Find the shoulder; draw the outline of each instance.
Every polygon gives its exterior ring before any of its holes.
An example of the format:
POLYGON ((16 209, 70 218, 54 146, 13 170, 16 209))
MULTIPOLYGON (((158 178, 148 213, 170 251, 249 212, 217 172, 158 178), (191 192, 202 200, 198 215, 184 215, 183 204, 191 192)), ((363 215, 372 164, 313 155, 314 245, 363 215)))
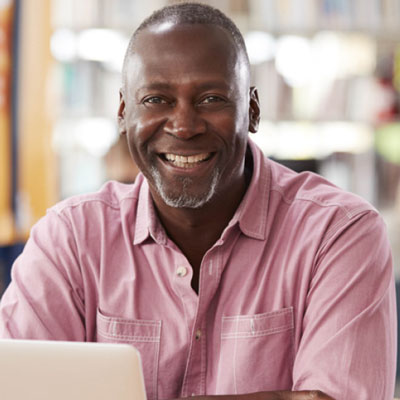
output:
POLYGON ((61 217, 75 217, 84 216, 85 219, 94 217, 99 214, 120 212, 126 207, 131 208, 137 202, 141 186, 143 182, 143 177, 139 176, 134 184, 125 184, 114 181, 110 181, 106 183, 96 192, 79 195, 68 198, 58 203, 49 209, 47 214, 55 214, 61 217))
POLYGON ((114 243, 118 240, 125 243, 121 238, 126 236, 126 241, 131 242, 136 222, 137 205, 139 194, 144 178, 140 175, 134 184, 127 185, 111 181, 106 183, 98 192, 74 196, 64 200, 47 210, 46 214, 32 228, 28 242, 28 247, 34 249, 52 249, 57 248, 59 255, 83 254, 87 257, 100 254, 106 243, 114 243))
POLYGON ((346 238, 350 232, 358 231, 357 236, 360 238, 368 236, 374 240, 387 240, 386 225, 376 209, 369 203, 359 196, 341 189, 319 175, 309 172, 296 173, 281 165, 270 160, 266 160, 270 173, 269 207, 268 216, 273 216, 270 227, 294 234, 309 246, 312 241, 321 250, 333 243, 339 238, 346 238))
POLYGON ((368 212, 377 213, 377 210, 369 203, 359 196, 344 190, 336 186, 320 175, 310 172, 297 173, 275 162, 268 160, 266 161, 271 169, 271 182, 270 191, 287 205, 296 208, 307 209, 316 212, 320 210, 327 213, 332 212, 336 213, 344 218, 351 219, 358 215, 368 212))
POLYGON ((248 191, 245 215, 252 216, 251 222, 261 231, 265 233, 261 237, 279 237, 278 233, 286 237, 293 236, 305 243, 321 243, 353 224, 369 224, 364 220, 368 220, 373 224, 383 225, 383 223, 375 208, 365 200, 336 186, 320 175, 309 172, 298 173, 264 156, 259 148, 250 143, 253 156, 253 175, 248 191))
POLYGON ((81 237, 83 236, 92 238, 102 234, 102 232, 116 232, 120 231, 122 225, 133 224, 135 222, 138 199, 144 179, 140 174, 134 184, 124 184, 114 181, 110 181, 106 183, 96 192, 74 196, 63 200, 47 210, 47 214, 36 223, 31 233, 35 232, 51 231, 57 234, 57 238, 63 232, 81 237))

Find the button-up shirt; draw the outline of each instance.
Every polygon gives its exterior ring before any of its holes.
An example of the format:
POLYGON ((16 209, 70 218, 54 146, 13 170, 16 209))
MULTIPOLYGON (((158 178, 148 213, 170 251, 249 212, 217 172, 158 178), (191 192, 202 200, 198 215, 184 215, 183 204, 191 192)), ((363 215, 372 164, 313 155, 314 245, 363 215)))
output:
POLYGON ((220 238, 205 254, 201 264, 198 296, 191 286, 193 270, 183 253, 167 235, 156 214, 147 182, 141 174, 132 186, 109 182, 99 192, 71 198, 51 208, 32 230, 30 238, 12 270, 12 282, 3 297, 0 312, 0 337, 130 343, 141 352, 148 400, 167 399, 206 394, 235 394, 272 390, 319 389, 338 399, 389 399, 393 397, 396 351, 396 319, 394 283, 391 256, 384 225, 376 210, 358 197, 340 190, 319 176, 311 173, 298 174, 265 158, 259 149, 250 141, 253 160, 252 178, 244 198, 220 238))

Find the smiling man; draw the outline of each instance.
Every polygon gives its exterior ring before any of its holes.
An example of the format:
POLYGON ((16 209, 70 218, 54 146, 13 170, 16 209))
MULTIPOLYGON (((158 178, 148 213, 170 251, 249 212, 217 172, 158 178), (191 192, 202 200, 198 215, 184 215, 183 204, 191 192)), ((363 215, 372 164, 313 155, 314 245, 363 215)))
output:
POLYGON ((133 36, 126 54, 118 115, 121 135, 126 135, 132 156, 142 172, 132 186, 109 182, 99 192, 68 199, 52 208, 34 228, 24 251, 13 267, 13 280, 2 300, 0 331, 2 337, 131 343, 141 352, 148 400, 190 397, 250 400, 362 399, 388 400, 393 397, 396 351, 396 311, 391 256, 383 223, 372 206, 311 173, 297 174, 265 158, 247 135, 257 131, 260 114, 257 90, 250 86, 249 63, 243 39, 235 25, 218 10, 199 4, 179 4, 159 10, 142 23, 133 36))
POLYGON ((259 111, 256 89, 250 89, 249 65, 246 54, 235 41, 231 33, 219 25, 178 23, 166 19, 138 29, 127 55, 124 70, 124 85, 121 95, 119 118, 121 133, 126 133, 131 154, 147 180, 156 209, 165 229, 187 258, 193 270, 192 286, 197 292, 200 267, 204 255, 219 238, 231 219, 243 197, 252 172, 245 173, 245 156, 249 128, 253 133, 257 130, 259 111))

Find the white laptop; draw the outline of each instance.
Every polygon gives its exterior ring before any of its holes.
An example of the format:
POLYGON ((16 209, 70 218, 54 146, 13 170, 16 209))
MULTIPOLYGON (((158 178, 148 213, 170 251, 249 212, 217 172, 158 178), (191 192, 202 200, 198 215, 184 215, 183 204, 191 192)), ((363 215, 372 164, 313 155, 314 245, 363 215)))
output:
POLYGON ((5 400, 140 400, 146 400, 145 389, 139 352, 131 346, 123 344, 86 343, 49 341, 8 340, 0 340, 0 399, 5 400))

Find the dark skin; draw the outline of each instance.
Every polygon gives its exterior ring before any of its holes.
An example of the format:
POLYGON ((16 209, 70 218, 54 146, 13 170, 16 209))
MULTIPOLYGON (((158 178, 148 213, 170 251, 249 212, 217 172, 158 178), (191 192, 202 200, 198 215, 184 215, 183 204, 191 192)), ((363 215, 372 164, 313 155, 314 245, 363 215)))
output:
POLYGON ((335 400, 320 391, 299 391, 295 392, 285 391, 275 391, 273 392, 263 392, 250 394, 231 396, 233 395, 213 396, 200 396, 190 397, 190 399, 199 400, 228 400, 232 399, 237 400, 249 400, 247 399, 256 400, 335 400))
POLYGON ((201 262, 205 254, 214 244, 220 237, 225 227, 229 222, 233 215, 242 198, 247 185, 245 180, 242 185, 238 187, 237 193, 232 193, 232 201, 228 204, 223 196, 218 196, 218 206, 209 210, 208 214, 204 214, 204 209, 186 213, 174 213, 175 209, 170 213, 163 214, 159 212, 160 218, 170 238, 175 242, 185 255, 189 261, 193 269, 193 275, 191 283, 193 289, 198 293, 199 291, 199 277, 201 262), (195 242, 192 238, 196 238, 195 242))
MULTIPOLYGON (((201 263, 205 254, 216 242, 231 219, 246 192, 249 178, 245 171, 245 158, 248 132, 257 132, 260 114, 257 90, 250 86, 249 67, 229 34, 219 27, 210 25, 180 25, 165 23, 147 28, 136 38, 135 49, 126 68, 125 85, 122 91, 119 112, 119 125, 121 133, 126 134, 130 151, 134 160, 149 182, 150 190, 158 215, 167 233, 187 258, 193 269, 192 287, 197 292, 202 291, 198 286, 201 263), (182 194, 198 203, 196 207, 178 206, 174 202, 182 194)), ((233 396, 201 396, 192 398, 202 400, 217 398, 221 400, 235 398, 239 400, 288 400, 331 399, 320 392, 267 392, 233 396)))

